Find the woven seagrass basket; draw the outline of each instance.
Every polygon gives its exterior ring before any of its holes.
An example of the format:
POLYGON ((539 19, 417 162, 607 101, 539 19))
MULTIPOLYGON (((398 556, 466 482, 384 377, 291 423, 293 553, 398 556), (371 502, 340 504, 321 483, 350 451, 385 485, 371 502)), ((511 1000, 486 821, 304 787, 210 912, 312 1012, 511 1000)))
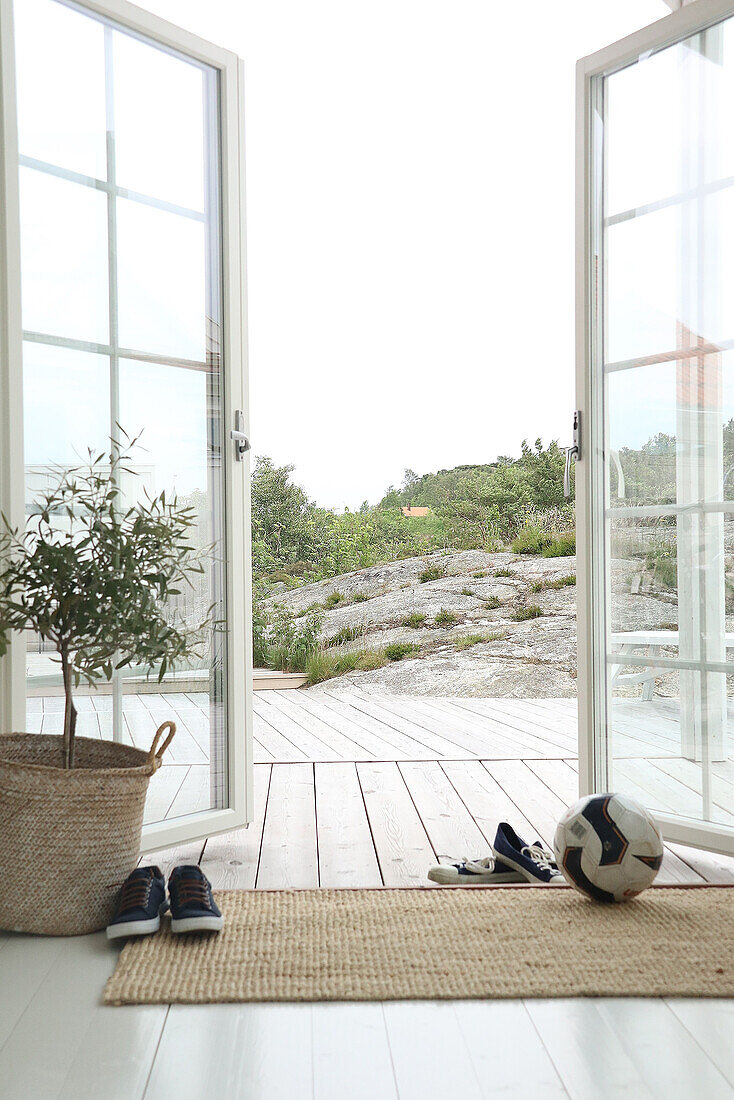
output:
POLYGON ((0 736, 0 930, 53 935, 78 935, 103 929, 113 915, 119 888, 138 860, 144 808, 149 780, 160 765, 162 756, 176 731, 174 722, 162 723, 148 752, 114 742, 77 737, 75 741, 75 767, 63 769, 62 737, 19 732, 0 736), (157 747, 166 728, 169 736, 157 747))

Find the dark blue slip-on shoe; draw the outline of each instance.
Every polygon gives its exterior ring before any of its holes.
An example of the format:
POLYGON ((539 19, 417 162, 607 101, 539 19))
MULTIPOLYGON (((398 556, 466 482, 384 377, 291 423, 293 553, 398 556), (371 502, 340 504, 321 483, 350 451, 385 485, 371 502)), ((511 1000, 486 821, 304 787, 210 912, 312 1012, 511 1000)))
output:
POLYGON ((223 917, 213 898, 211 884, 197 865, 182 865, 174 868, 168 882, 171 912, 171 930, 175 933, 202 931, 219 931, 223 926, 223 917))
POLYGON ((128 877, 122 887, 115 914, 106 931, 108 939, 151 934, 160 928, 160 914, 167 909, 165 882, 162 874, 157 866, 137 867, 128 877))
POLYGON ((498 827, 493 848, 496 859, 516 870, 528 881, 536 884, 565 885, 565 880, 555 861, 553 854, 543 847, 540 840, 527 845, 507 822, 501 822, 498 827))

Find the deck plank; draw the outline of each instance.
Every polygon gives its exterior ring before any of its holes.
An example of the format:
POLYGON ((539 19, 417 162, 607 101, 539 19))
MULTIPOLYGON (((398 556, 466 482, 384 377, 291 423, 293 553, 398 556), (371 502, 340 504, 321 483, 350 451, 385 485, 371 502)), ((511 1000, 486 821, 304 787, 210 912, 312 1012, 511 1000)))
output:
POLYGON ((388 752, 384 755, 375 757, 379 759, 428 759, 434 756, 426 746, 382 719, 371 714, 361 707, 358 702, 347 698, 342 694, 337 694, 324 688, 319 690, 318 699, 330 710, 347 717, 352 722, 366 731, 375 735, 388 746, 388 752))
POLYGON ((537 830, 523 812, 480 761, 445 761, 441 766, 486 839, 485 855, 494 841, 498 823, 502 821, 509 821, 519 834, 529 841, 534 840, 537 830))
POLYGON ((407 717, 400 708, 395 706, 391 698, 380 694, 371 695, 362 692, 358 694, 341 696, 356 709, 364 712, 390 729, 402 734, 413 742, 417 746, 419 754, 414 758, 433 759, 446 756, 455 757, 469 757, 468 753, 460 751, 456 746, 444 738, 438 737, 424 727, 407 717))
POLYGON ((398 766, 436 855, 441 862, 457 862, 463 858, 480 858, 487 854, 486 841, 480 829, 437 761, 422 762, 402 762, 398 766))
POLYGON ((363 762, 356 764, 383 881, 387 886, 425 885, 428 868, 437 860, 422 822, 396 763, 363 762))
MULTIPOLYGON (((558 821, 567 808, 565 803, 539 779, 524 761, 493 761, 483 763, 485 767, 516 805, 522 807, 523 814, 530 820, 547 848, 552 849, 555 830, 558 821)), ((532 844, 536 836, 523 838, 532 844)))
MULTIPOLYGON (((300 726, 324 744, 332 760, 350 760, 361 748, 356 742, 338 730, 333 723, 329 723, 296 700, 292 700, 288 697, 298 692, 277 690, 260 693, 267 696, 267 701, 273 706, 292 719, 300 726)), ((373 754, 362 751, 361 756, 372 759, 373 754)))
POLYGON ((266 697, 274 694, 269 691, 253 694, 253 711, 266 720, 269 725, 295 746, 311 761, 327 761, 341 758, 332 748, 308 729, 300 720, 295 718, 266 697))
POLYGON ((319 886, 313 763, 308 763, 273 764, 262 841, 260 864, 257 876, 257 886, 263 888, 315 887, 319 886))
POLYGON ((200 860, 200 866, 212 883, 215 889, 251 889, 255 887, 260 859, 263 833, 271 776, 271 765, 259 764, 254 767, 253 789, 254 793, 254 811, 252 823, 247 827, 207 839, 200 860))
POLYGON ((307 752, 276 729, 256 711, 253 711, 253 737, 265 747, 274 762, 307 762, 309 757, 307 752))
MULTIPOLYGON (((297 697, 293 702, 299 707, 306 710, 337 731, 351 742, 355 753, 363 753, 363 757, 353 757, 368 759, 405 759, 408 755, 397 748, 392 737, 389 741, 384 735, 384 728, 375 723, 380 732, 376 733, 367 723, 375 721, 366 715, 362 716, 363 721, 357 721, 357 711, 333 698, 327 701, 328 697, 324 695, 317 696, 310 693, 301 691, 296 693, 297 697)), ((352 759, 348 755, 344 759, 352 759)))
POLYGON ((314 767, 319 869, 319 879, 322 887, 380 886, 382 880, 355 763, 342 762, 338 763, 316 763, 314 767))

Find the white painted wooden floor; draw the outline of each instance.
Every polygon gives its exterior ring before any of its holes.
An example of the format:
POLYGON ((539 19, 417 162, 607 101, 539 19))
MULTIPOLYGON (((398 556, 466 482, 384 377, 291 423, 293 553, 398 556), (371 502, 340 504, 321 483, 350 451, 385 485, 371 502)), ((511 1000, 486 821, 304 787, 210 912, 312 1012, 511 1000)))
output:
MULTIPOLYGON (((101 1007, 98 998, 118 952, 100 935, 70 939, 45 939, 0 934, 0 1097, 4 1100, 137 1100, 201 1100, 205 1098, 352 1100, 513 1097, 734 1098, 734 1001, 605 1000, 354 1004, 101 1007)), ((486 853, 498 819, 507 818, 523 833, 550 842, 557 817, 576 793, 574 705, 567 701, 454 700, 379 698, 358 693, 348 698, 320 691, 257 693, 256 819, 250 828, 151 857, 166 873, 178 862, 198 861, 217 888, 241 888, 425 883, 426 868, 438 858, 486 853)), ((734 861, 670 845, 661 872, 662 882, 734 881, 734 861)), ((195 699, 175 701, 185 729, 196 744, 195 699)), ((648 743, 631 732, 628 761, 652 766, 648 743)), ((545 949, 544 929, 529 930, 529 958, 545 949)), ((147 732, 164 704, 154 702, 155 713, 140 716, 147 732)), ((179 759, 169 767, 191 772, 196 763, 179 759)), ((667 760, 670 747, 661 742, 656 760, 667 760)), ((195 752, 185 736, 178 751, 195 752)), ((97 729, 105 734, 102 706, 97 729)))

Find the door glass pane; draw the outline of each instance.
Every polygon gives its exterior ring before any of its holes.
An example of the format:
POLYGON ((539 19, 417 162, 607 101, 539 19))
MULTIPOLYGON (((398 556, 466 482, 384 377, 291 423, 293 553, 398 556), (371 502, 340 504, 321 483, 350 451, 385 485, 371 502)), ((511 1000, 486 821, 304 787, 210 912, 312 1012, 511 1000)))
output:
POLYGON ((648 356, 676 346, 676 325, 678 318, 679 253, 678 246, 680 213, 677 208, 668 208, 609 226, 606 233, 607 362, 626 360, 635 356, 648 356))
POLYGON ((734 269, 726 243, 734 229, 734 182, 729 154, 722 149, 721 117, 731 117, 734 42, 731 20, 604 79, 604 159, 603 238, 605 487, 608 697, 607 753, 612 786, 629 792, 660 814, 734 829, 734 734, 734 357, 734 269))
POLYGON ((642 64, 629 65, 608 81, 605 90, 605 110, 609 125, 606 137, 606 184, 608 209, 619 214, 655 202, 668 195, 679 168, 682 142, 681 111, 677 70, 679 59, 676 51, 668 50, 654 55, 642 64))
POLYGON ((109 338, 109 310, 107 200, 103 192, 34 169, 20 168, 20 185, 23 326, 25 330, 80 340, 106 344, 109 338))
POLYGON ((207 313, 206 292, 205 228, 203 222, 121 198, 118 203, 119 339, 122 347, 138 350, 144 349, 163 355, 201 361, 205 360, 206 320, 207 313))
POLYGON ((23 0, 14 6, 19 151, 21 155, 56 165, 64 169, 99 179, 105 179, 106 161, 104 30, 102 24, 52 0, 23 0))
POLYGON ((49 464, 68 466, 76 465, 85 460, 87 446, 98 452, 109 448, 110 372, 109 357, 65 347, 26 342, 24 346, 24 405, 33 419, 33 431, 24 435, 25 459, 28 468, 48 468, 49 464))
MULTIPOLYGON (((123 504, 133 507, 162 492, 195 511, 191 542, 202 552, 204 572, 166 606, 170 619, 194 627, 208 616, 226 625, 225 524, 221 442, 224 438, 223 366, 219 350, 220 258, 218 88, 215 72, 132 37, 113 25, 74 11, 75 49, 64 57, 64 67, 75 61, 64 109, 76 115, 62 125, 52 110, 44 121, 39 106, 25 124, 35 165, 21 168, 22 239, 21 252, 24 330, 24 419, 27 509, 61 466, 78 465, 89 448, 107 452, 120 427, 129 438, 139 437, 121 482, 123 504), (103 142, 101 159, 95 128, 101 117, 103 142), (68 133, 82 135, 75 150, 68 133), (84 104, 73 99, 82 83, 84 104), (82 175, 68 179, 67 167, 82 175)), ((80 736, 115 738, 147 749, 159 723, 171 717, 179 728, 164 764, 152 780, 145 820, 152 823, 228 805, 225 630, 208 628, 200 656, 166 674, 161 684, 134 664, 92 688, 77 688, 80 736)), ((52 102, 58 91, 58 65, 37 66, 32 52, 54 57, 69 10, 53 0, 32 0, 53 15, 18 34, 18 69, 33 73, 36 103, 52 102)), ((63 713, 60 676, 52 649, 42 638, 28 638, 28 723, 35 731, 60 732, 63 713)))
POLYGON ((205 94, 202 70, 193 65, 186 65, 143 42, 125 35, 114 35, 114 81, 115 141, 118 183, 122 186, 198 212, 204 209, 204 163, 203 159, 205 94))

